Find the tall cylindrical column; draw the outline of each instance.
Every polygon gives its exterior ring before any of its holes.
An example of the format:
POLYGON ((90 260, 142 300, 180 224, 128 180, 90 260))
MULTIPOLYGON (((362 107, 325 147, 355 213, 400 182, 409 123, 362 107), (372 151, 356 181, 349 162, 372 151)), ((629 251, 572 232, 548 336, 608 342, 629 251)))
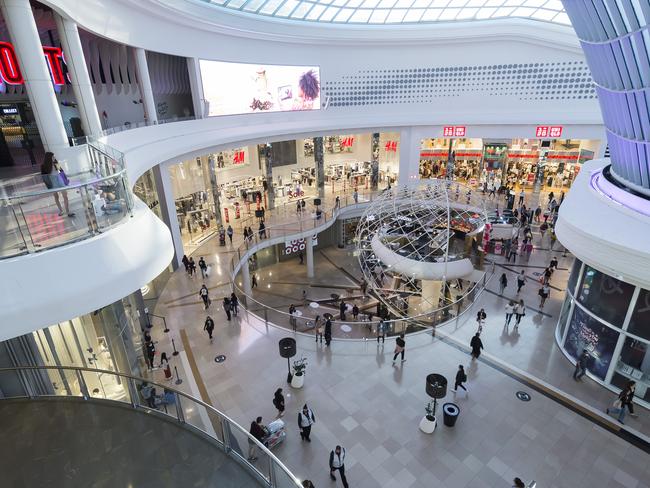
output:
POLYGON ((71 20, 54 13, 58 31, 64 54, 65 60, 80 116, 82 127, 86 135, 99 134, 102 129, 93 90, 80 40, 77 24, 71 20))
POLYGON ((380 137, 380 133, 373 133, 371 140, 371 166, 370 185, 372 190, 378 190, 379 172, 379 155, 380 137))
POLYGON ((175 254, 172 265, 175 270, 182 264, 182 257, 184 254, 183 244, 177 215, 171 178, 169 172, 169 167, 158 165, 153 168, 153 172, 160 205, 161 216, 163 221, 170 230, 174 246, 175 254))
POLYGON ((316 137, 313 139, 314 143, 314 158, 315 162, 316 178, 318 193, 319 198, 324 198, 325 194, 324 183, 325 185, 324 164, 324 154, 323 137, 316 137))
POLYGON ((217 225, 220 227, 223 225, 222 218, 222 209, 221 209, 219 192, 216 175, 216 170, 215 159, 213 155, 209 155, 207 158, 208 162, 208 166, 210 185, 213 197, 214 204, 215 208, 215 216, 217 225))
POLYGON ((0 4, 5 23, 14 46, 19 62, 27 92, 45 150, 56 153, 69 148, 68 139, 53 87, 51 78, 45 58, 29 0, 3 0, 0 4))
POLYGON ((192 98, 195 118, 204 118, 204 102, 203 89, 201 81, 199 59, 191 57, 187 59, 187 64, 192 98))
POLYGON ((416 134, 412 127, 401 129, 400 136, 400 162, 398 182, 400 186, 417 183, 419 179, 420 138, 416 134))
POLYGON ((274 189, 273 182, 272 165, 273 167, 272 158, 272 148, 270 143, 263 147, 265 148, 266 169, 267 195, 267 210, 274 209, 274 189))
POLYGON ((313 244, 313 240, 311 236, 308 236, 305 240, 306 255, 307 273, 307 278, 313 278, 315 274, 314 271, 314 261, 313 244))
POLYGON ((135 56, 137 75, 139 85, 144 107, 146 121, 152 124, 156 124, 158 120, 156 108, 151 83, 146 55, 146 51, 142 48, 135 48, 135 56))

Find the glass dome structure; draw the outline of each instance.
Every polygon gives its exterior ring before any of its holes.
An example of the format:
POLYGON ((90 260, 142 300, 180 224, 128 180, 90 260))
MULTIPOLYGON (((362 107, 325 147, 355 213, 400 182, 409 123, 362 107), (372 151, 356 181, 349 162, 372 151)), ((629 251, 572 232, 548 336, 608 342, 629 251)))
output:
POLYGON ((367 25, 388 24, 411 24, 515 18, 529 19, 567 25, 571 25, 560 0, 201 0, 213 5, 247 13, 288 20, 340 24, 363 24, 367 25))

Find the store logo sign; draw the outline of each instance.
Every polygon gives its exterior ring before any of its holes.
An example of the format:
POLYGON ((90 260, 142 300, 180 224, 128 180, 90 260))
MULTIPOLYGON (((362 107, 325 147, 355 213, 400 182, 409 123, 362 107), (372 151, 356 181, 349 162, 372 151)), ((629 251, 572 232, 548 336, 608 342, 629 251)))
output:
POLYGON ((536 138, 557 138, 561 137, 563 130, 563 126, 536 126, 536 138))
POLYGON ((390 152, 388 151, 396 152, 397 150, 397 141, 387 141, 385 145, 385 151, 390 152))
POLYGON ((352 147, 352 146, 354 142, 354 137, 344 137, 340 142, 340 146, 343 147, 352 147))
POLYGON ((244 151, 235 151, 233 155, 233 163, 236 164, 240 164, 244 163, 244 159, 245 155, 244 151))
MULTIPOLYGON (((19 85, 25 83, 22 75, 14 48, 11 43, 0 41, 0 76, 5 83, 11 85, 19 85)), ((65 77, 62 70, 61 61, 65 62, 61 48, 49 46, 43 46, 43 50, 54 85, 65 85, 65 77)))
POLYGON ((443 129, 443 136, 446 137, 465 137, 466 133, 466 126, 444 126, 443 129))
POLYGON ((5 115, 11 115, 18 114, 18 108, 16 107, 3 107, 2 110, 2 114, 5 115))

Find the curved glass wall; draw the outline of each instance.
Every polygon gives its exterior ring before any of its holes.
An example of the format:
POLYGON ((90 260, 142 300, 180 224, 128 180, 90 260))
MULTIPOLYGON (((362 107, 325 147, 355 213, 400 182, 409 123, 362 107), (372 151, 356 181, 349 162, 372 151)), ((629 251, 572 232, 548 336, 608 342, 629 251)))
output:
POLYGON ((623 388, 629 379, 637 382, 636 398, 647 406, 650 399, 650 291, 630 284, 601 272, 576 259, 569 279, 566 296, 556 330, 556 341, 566 356, 575 361, 585 348, 589 353, 588 373, 595 380, 613 390, 623 388))

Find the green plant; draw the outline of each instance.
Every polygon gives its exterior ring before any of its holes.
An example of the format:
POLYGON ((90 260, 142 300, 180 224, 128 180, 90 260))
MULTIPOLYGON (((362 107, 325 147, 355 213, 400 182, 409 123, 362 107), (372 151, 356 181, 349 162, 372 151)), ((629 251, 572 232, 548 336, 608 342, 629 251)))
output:
POLYGON ((306 369, 307 364, 307 360, 304 356, 302 358, 293 362, 293 364, 294 374, 299 376, 303 375, 306 369))

